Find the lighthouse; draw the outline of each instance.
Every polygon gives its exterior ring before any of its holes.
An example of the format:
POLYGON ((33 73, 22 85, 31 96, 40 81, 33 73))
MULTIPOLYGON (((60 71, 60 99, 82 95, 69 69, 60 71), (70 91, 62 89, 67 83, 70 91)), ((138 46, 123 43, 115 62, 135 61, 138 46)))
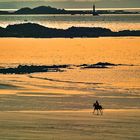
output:
POLYGON ((95 8, 95 4, 93 4, 93 14, 96 13, 95 8))
POLYGON ((96 8, 94 3, 93 5, 93 9, 92 14, 94 16, 99 14, 96 12, 96 8))

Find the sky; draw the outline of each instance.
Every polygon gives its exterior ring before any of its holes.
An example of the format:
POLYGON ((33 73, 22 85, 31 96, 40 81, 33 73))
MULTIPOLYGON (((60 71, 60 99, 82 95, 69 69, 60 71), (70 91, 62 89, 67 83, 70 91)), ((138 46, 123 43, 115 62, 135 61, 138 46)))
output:
POLYGON ((58 8, 64 8, 68 9, 77 8, 91 8, 93 3, 95 3, 97 8, 140 8, 140 0, 0 0, 0 9, 18 9, 24 7, 28 7, 32 8, 38 6, 42 6, 42 5, 46 6, 50 6, 58 8))

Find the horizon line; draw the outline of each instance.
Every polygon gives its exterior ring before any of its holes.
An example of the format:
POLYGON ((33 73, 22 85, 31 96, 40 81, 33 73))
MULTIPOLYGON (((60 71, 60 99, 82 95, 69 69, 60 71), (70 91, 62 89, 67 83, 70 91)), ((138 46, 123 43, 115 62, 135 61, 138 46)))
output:
MULTIPOLYGON (((135 8, 129 7, 131 8, 127 7, 129 8, 96 8, 96 10, 140 10, 140 8, 135 8)), ((76 11, 81 10, 92 10, 92 8, 64 8, 66 10, 78 10, 76 11)), ((15 11, 21 9, 21 8, 18 9, 14 8, 16 9, 12 8, 0 8, 0 11, 15 11)), ((39 7, 41 6, 36 6, 39 7)), ((21 7, 24 8, 26 7, 21 7)), ((63 9, 63 8, 59 8, 62 9, 63 9)), ((58 7, 57 9, 59 9, 58 7)))

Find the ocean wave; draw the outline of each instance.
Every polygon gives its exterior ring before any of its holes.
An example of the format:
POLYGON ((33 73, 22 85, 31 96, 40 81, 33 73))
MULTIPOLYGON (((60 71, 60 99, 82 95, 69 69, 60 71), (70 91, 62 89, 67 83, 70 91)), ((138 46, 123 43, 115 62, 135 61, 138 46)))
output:
POLYGON ((72 81, 64 80, 53 79, 49 78, 37 77, 29 75, 30 78, 34 78, 44 80, 55 82, 67 83, 78 84, 87 84, 89 85, 94 84, 92 85, 104 84, 102 83, 88 82, 72 81))

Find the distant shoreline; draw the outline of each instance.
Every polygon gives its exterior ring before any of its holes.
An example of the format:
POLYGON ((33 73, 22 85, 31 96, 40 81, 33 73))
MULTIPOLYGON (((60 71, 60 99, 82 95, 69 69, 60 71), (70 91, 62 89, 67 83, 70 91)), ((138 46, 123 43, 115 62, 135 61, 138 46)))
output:
MULTIPOLYGON (((60 14, 67 14, 74 15, 78 14, 83 15, 93 15, 93 10, 91 9, 58 9, 53 7, 47 6, 41 6, 33 8, 26 7, 19 9, 10 9, 12 10, 4 9, 6 10, 2 9, 0 11, 0 15, 20 15, 27 14, 25 15, 32 14, 58 14, 62 15, 60 14)), ((106 14, 140 14, 140 8, 113 8, 115 9, 109 8, 105 8, 103 9, 97 8, 96 13, 95 15, 106 14)))
POLYGON ((67 29, 64 29, 50 28, 34 23, 22 23, 24 24, 19 24, 9 25, 5 28, 0 27, 0 37, 9 37, 26 38, 89 38, 106 37, 117 37, 140 36, 140 30, 124 30, 116 32, 110 30, 110 29, 98 27, 71 27, 67 29))
MULTIPOLYGON (((121 10, 134 11, 140 11, 140 8, 98 8, 97 6, 96 10, 98 11, 99 10, 111 10, 109 11, 115 10, 113 11, 117 10, 121 10)), ((92 8, 66 8, 64 9, 69 11, 70 10, 71 11, 72 10, 74 11, 79 10, 77 11, 82 10, 87 11, 88 10, 92 10, 92 8)), ((12 9, 9 8, 5 9, 7 8, 3 9, 0 9, 0 11, 16 11, 20 9, 21 8, 12 8, 14 9, 10 8, 12 9)))

